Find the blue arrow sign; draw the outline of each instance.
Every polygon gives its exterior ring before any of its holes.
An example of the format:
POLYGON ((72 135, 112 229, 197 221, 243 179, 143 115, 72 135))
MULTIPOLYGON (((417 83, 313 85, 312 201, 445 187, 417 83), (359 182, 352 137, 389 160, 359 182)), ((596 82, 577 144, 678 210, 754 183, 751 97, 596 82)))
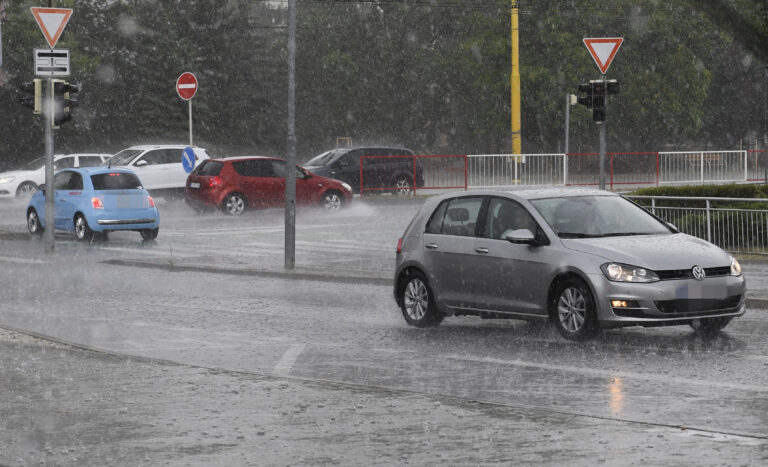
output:
POLYGON ((193 149, 190 147, 186 147, 182 154, 182 164, 184 169, 186 173, 191 173, 195 166, 195 162, 196 158, 193 149))

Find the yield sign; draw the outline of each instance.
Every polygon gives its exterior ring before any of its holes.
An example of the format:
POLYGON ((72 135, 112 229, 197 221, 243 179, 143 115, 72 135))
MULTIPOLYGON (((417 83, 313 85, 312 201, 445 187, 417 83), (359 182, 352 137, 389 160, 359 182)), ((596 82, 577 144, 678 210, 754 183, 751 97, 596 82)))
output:
POLYGON ((72 9, 60 8, 53 8, 31 7, 32 12, 49 45, 51 49, 53 49, 64 29, 73 11, 72 9))
POLYGON ((616 54, 619 48, 623 42, 623 38, 584 38, 583 41, 598 67, 603 74, 606 74, 607 70, 616 54))

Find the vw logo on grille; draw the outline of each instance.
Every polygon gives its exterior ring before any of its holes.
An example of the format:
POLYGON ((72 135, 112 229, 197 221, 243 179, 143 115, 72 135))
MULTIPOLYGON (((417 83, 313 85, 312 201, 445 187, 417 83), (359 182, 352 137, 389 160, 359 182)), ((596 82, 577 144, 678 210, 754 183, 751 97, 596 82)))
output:
POLYGON ((697 265, 692 268, 692 274, 695 279, 700 281, 704 280, 704 279, 706 275, 704 268, 700 266, 697 265))

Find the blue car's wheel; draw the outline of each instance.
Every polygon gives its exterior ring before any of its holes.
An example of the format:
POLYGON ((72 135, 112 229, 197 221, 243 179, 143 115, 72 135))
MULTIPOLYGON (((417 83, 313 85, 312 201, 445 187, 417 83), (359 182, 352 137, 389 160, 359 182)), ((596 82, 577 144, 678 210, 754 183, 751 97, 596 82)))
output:
POLYGON ((80 241, 92 241, 94 237, 94 232, 90 228, 85 218, 82 214, 76 214, 74 221, 74 229, 75 237, 80 241))
POLYGON ((31 235, 41 236, 44 230, 41 225, 39 217, 35 209, 30 209, 27 215, 27 226, 29 231, 31 235))
POLYGON ((158 234, 159 230, 159 228, 155 229, 145 229, 140 231, 143 240, 148 241, 155 240, 158 234))

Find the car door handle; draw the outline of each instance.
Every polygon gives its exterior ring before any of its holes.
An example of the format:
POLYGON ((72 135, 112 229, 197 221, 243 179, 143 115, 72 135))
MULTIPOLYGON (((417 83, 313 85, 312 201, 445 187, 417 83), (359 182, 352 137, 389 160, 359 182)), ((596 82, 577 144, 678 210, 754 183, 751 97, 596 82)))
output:
POLYGON ((490 251, 486 248, 482 247, 479 247, 474 250, 478 253, 485 254, 486 254, 490 251))
POLYGON ((434 243, 429 243, 425 244, 425 247, 429 249, 437 249, 438 247, 438 245, 434 243))

